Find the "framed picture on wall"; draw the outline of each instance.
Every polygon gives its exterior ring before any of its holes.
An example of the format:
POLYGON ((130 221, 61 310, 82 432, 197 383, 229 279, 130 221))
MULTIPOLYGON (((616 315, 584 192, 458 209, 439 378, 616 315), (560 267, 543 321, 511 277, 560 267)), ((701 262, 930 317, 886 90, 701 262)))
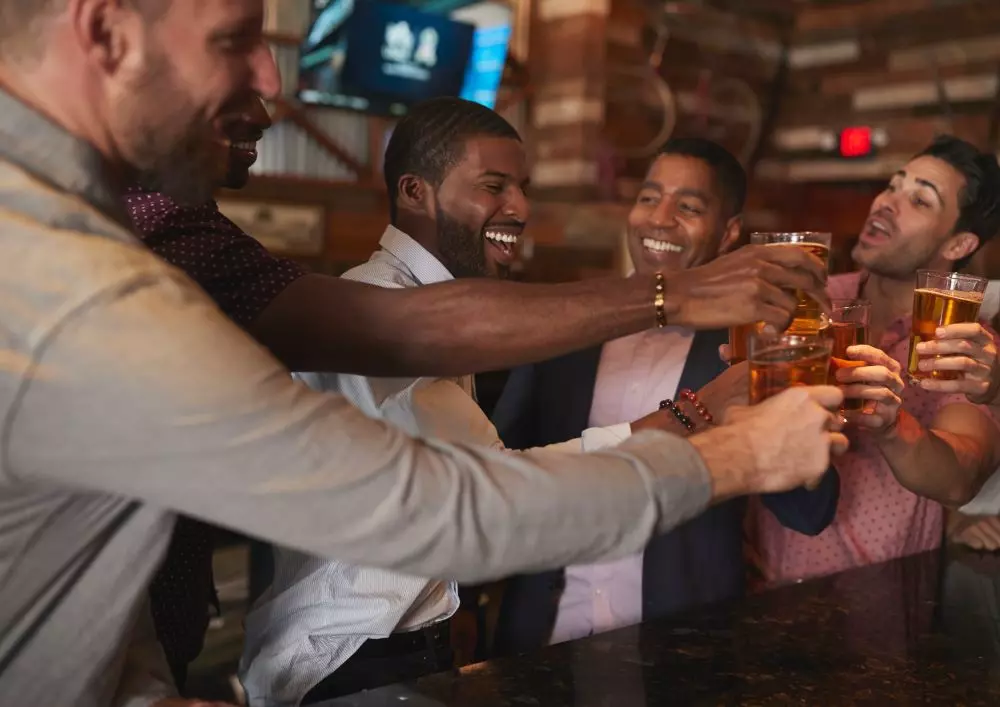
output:
POLYGON ((323 254, 325 242, 325 208, 321 205, 305 205, 248 201, 232 199, 218 201, 220 211, 244 231, 256 239, 270 251, 282 255, 304 257, 317 257, 323 254))

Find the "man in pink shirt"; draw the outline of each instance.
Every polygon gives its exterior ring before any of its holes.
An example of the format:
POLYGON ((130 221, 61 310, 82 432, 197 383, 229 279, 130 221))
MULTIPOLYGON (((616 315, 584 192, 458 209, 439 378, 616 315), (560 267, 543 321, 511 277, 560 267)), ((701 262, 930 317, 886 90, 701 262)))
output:
POLYGON ((943 533, 944 504, 957 506, 970 500, 1000 460, 997 431, 988 407, 973 404, 962 392, 985 386, 973 381, 989 377, 990 366, 975 362, 983 350, 995 357, 995 347, 979 325, 948 327, 966 338, 962 344, 939 342, 927 345, 922 353, 963 353, 967 355, 922 362, 923 370, 961 369, 967 382, 950 386, 931 380, 904 386, 900 373, 907 363, 915 275, 918 269, 954 271, 1000 229, 1000 169, 995 158, 956 138, 943 136, 903 167, 874 201, 852 256, 861 271, 831 278, 828 291, 832 299, 865 298, 872 303, 870 340, 878 349, 856 346, 851 355, 870 363, 866 368, 840 370, 836 377, 848 396, 857 395, 871 384, 884 386, 885 398, 865 414, 854 415, 850 451, 834 463, 841 476, 841 497, 834 522, 818 536, 808 537, 787 531, 754 501, 750 527, 757 562, 767 584, 781 584, 882 561, 939 547, 943 533))

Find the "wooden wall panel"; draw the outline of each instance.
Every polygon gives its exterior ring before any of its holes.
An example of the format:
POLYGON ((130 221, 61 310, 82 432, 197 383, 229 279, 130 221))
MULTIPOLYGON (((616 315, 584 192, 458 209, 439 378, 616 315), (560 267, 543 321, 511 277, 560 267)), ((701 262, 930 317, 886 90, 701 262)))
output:
POLYGON ((818 60, 792 66, 774 132, 767 140, 758 178, 798 181, 870 180, 892 171, 892 163, 917 151, 942 132, 953 133, 982 147, 996 150, 996 145, 987 145, 994 107, 1000 88, 1000 3, 995 0, 838 0, 802 3, 795 17, 794 51, 807 53, 815 46, 818 60), (843 127, 869 124, 888 139, 875 158, 843 161, 836 153, 835 137, 843 127), (839 43, 857 48, 852 59, 850 51, 823 54, 822 47, 839 43), (941 81, 949 105, 943 105, 937 79, 941 81))

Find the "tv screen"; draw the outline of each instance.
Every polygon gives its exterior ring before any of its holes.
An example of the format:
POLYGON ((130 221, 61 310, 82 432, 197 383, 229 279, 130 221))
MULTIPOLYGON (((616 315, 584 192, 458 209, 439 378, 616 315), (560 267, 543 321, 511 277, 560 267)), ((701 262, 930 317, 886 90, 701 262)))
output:
POLYGON ((314 0, 313 19, 300 51, 299 97, 304 103, 328 105, 391 115, 402 115, 410 104, 439 95, 457 95, 461 93, 473 42, 474 26, 439 15, 427 14, 406 6, 382 4, 365 0, 314 0))
POLYGON ((506 25, 477 29, 472 25, 398 5, 385 5, 365 0, 313 0, 312 22, 300 49, 298 98, 304 103, 337 107, 393 116, 403 115, 412 103, 438 95, 457 95, 493 107, 502 74, 510 28, 506 25))
POLYGON ((490 27, 477 28, 473 37, 472 53, 469 59, 460 95, 464 99, 477 102, 494 109, 499 86, 502 78, 511 31, 510 25, 497 25, 490 27))

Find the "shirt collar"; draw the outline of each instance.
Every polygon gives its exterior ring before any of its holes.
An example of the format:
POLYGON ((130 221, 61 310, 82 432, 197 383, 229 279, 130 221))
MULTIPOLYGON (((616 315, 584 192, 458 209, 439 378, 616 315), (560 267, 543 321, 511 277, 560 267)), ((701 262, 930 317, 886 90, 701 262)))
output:
POLYGON ((0 157, 20 167, 39 179, 62 191, 79 197, 127 228, 129 222, 121 201, 119 191, 114 188, 107 163, 102 156, 92 145, 76 137, 4 90, 0 89, 0 157))
POLYGON ((453 276, 450 272, 438 259, 411 237, 394 226, 388 225, 380 240, 380 247, 395 257, 405 265, 420 285, 428 285, 453 280, 453 276))

